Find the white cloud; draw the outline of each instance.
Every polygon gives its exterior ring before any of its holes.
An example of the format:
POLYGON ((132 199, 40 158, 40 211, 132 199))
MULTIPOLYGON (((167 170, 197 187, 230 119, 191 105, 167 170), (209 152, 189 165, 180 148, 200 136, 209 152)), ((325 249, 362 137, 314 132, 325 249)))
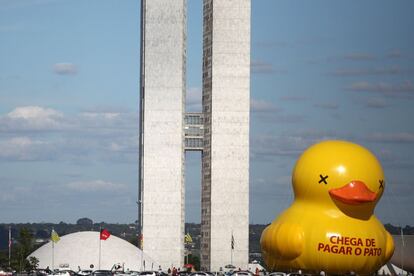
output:
POLYGON ((66 186, 67 188, 78 191, 92 191, 96 192, 103 191, 112 191, 116 192, 123 191, 126 189, 126 185, 102 180, 91 180, 89 181, 78 181, 67 183, 66 186))
POLYGON ((85 111, 81 113, 72 115, 66 115, 54 109, 35 106, 17 107, 7 114, 0 116, 0 161, 18 161, 55 160, 75 162, 91 162, 95 161, 104 162, 114 161, 119 162, 136 162, 138 151, 138 118, 137 114, 109 108, 105 109, 85 111))
POLYGON ((73 75, 77 74, 78 70, 76 65, 72 63, 57 63, 53 65, 53 72, 60 75, 73 75))
POLYGON ((8 117, 14 119, 24 119, 28 120, 33 119, 48 120, 54 117, 61 117, 62 115, 61 113, 55 110, 49 108, 45 108, 37 106, 25 106, 23 107, 18 107, 14 109, 14 110, 7 114, 8 117))
POLYGON ((121 114, 118 112, 82 112, 81 115, 89 119, 97 119, 101 118, 110 120, 118 118, 121 114))
POLYGON ((34 130, 53 130, 58 129, 62 127, 63 120, 63 114, 53 109, 49 108, 45 108, 38 106, 23 106, 21 107, 17 107, 13 110, 4 116, 0 116, 0 131, 11 131, 34 130))
POLYGON ((111 110, 103 111, 85 111, 81 113, 77 116, 73 116, 70 120, 72 127, 80 131, 85 132, 89 132, 97 134, 100 133, 114 133, 115 130, 136 131, 138 130, 138 126, 139 118, 138 114, 129 112, 124 112, 111 110))
POLYGON ((26 147, 32 145, 33 143, 34 142, 30 139, 26 137, 17 137, 9 140, 9 144, 12 146, 22 147, 26 147))
POLYGON ((123 153, 127 154, 131 154, 134 156, 138 156, 138 140, 139 142, 138 136, 131 136, 129 137, 123 137, 122 139, 118 139, 114 138, 109 141, 108 142, 108 149, 113 152, 116 153, 122 154, 123 153))
POLYGON ((15 137, 5 140, 0 140, 0 160, 11 161, 26 161, 43 160, 47 160, 52 159, 53 154, 51 155, 49 154, 53 152, 53 146, 47 142, 39 140, 34 140, 28 137, 15 137))

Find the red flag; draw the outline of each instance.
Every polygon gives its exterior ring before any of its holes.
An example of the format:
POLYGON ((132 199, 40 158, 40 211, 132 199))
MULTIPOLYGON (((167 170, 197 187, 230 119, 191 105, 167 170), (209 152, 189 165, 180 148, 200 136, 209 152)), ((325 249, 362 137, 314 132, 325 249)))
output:
POLYGON ((104 229, 103 228, 100 232, 100 238, 101 240, 105 240, 109 238, 111 234, 110 233, 108 230, 104 229))

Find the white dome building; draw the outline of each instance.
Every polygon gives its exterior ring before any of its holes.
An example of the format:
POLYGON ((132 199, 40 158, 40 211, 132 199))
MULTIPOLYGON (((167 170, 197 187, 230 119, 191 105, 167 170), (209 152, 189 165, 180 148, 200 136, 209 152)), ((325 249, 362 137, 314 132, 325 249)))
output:
POLYGON ((105 240, 100 240, 100 233, 92 231, 86 231, 82 232, 78 232, 62 236, 58 242, 54 244, 54 249, 51 241, 41 247, 27 257, 36 257, 39 261, 39 268, 62 269, 69 269, 75 271, 89 269, 96 270, 100 269, 109 270, 116 264, 123 266, 125 270, 158 270, 158 265, 155 261, 145 254, 137 247, 126 241, 113 235, 105 240), (100 256, 100 266, 99 263, 99 254, 100 256))

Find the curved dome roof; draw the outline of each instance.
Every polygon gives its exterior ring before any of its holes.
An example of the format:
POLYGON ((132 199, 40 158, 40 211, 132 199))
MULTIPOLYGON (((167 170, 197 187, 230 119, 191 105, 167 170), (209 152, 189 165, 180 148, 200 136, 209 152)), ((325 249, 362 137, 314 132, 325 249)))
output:
POLYGON ((90 269, 92 264, 94 269, 111 269, 114 264, 118 264, 123 265, 125 270, 145 270, 158 269, 158 264, 152 259, 141 251, 139 248, 124 240, 113 235, 106 240, 100 240, 100 233, 95 231, 85 231, 83 232, 78 232, 62 236, 58 242, 54 244, 54 248, 52 248, 52 242, 49 242, 30 254, 28 258, 32 256, 36 257, 39 261, 39 268, 51 268, 70 269, 76 271, 79 269, 90 269), (99 251, 101 251, 101 260, 99 268, 99 251), (52 265, 52 256, 53 254, 54 268, 52 265))

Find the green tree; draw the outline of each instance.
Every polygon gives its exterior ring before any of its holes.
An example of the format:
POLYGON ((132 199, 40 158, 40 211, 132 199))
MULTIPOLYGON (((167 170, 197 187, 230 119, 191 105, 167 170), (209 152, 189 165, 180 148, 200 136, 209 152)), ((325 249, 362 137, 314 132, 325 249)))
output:
POLYGON ((91 227, 93 226, 93 221, 91 219, 84 217, 86 218, 81 218, 77 220, 76 224, 79 225, 91 227))
POLYGON ((199 256, 190 254, 188 256, 188 263, 193 265, 196 271, 199 271, 200 269, 200 261, 199 256))
POLYGON ((4 268, 3 269, 8 267, 8 257, 6 252, 0 252, 0 268, 4 268))
POLYGON ((38 267, 39 261, 36 257, 32 256, 28 259, 29 267, 28 271, 29 270, 36 270, 38 267))
POLYGON ((31 270, 31 266, 30 262, 26 259, 29 254, 31 253, 33 246, 33 234, 28 228, 24 227, 20 229, 18 240, 17 238, 18 244, 16 249, 17 259, 17 267, 15 267, 16 270, 21 272, 21 271, 25 270, 27 271, 31 270))
POLYGON ((132 237, 128 239, 128 242, 134 245, 139 247, 139 241, 136 235, 132 236, 132 237))

